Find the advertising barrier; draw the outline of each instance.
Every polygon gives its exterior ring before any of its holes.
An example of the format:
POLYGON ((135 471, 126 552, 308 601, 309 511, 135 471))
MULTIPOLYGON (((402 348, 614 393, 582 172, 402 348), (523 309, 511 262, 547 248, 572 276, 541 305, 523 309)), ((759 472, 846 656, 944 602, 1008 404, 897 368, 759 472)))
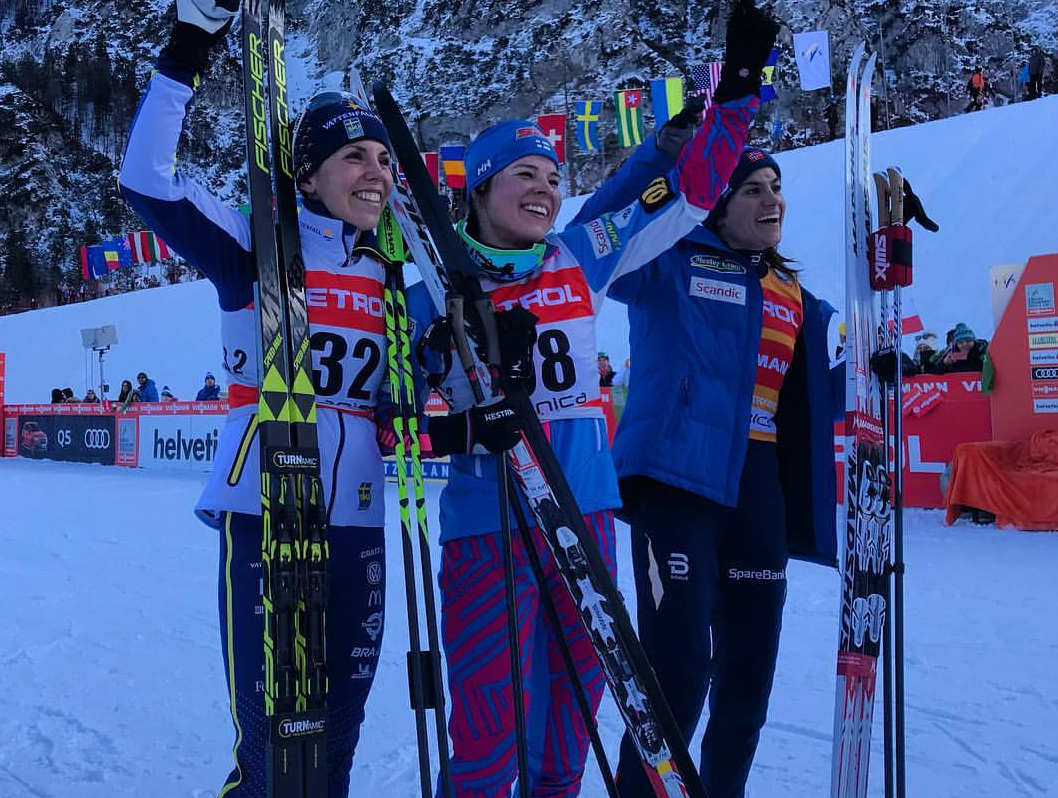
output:
MULTIPOLYGON (((940 477, 953 457, 955 446, 964 442, 992 440, 991 414, 989 397, 982 393, 979 373, 958 373, 948 375, 917 375, 906 380, 904 385, 903 422, 904 443, 903 458, 903 502, 906 507, 938 508, 946 506, 940 488, 940 477)), ((844 502, 844 424, 840 422, 835 425, 835 463, 837 471, 838 501, 844 502)), ((892 440, 890 446, 890 465, 893 460, 892 440)))

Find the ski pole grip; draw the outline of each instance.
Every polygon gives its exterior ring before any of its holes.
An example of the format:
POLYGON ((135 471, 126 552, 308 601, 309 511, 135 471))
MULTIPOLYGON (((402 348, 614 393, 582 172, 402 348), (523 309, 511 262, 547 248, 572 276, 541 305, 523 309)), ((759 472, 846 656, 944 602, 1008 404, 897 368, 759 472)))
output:
POLYGON ((458 294, 450 293, 446 300, 447 309, 451 322, 452 338, 460 363, 468 377, 476 404, 482 404, 485 400, 483 389, 479 381, 473 355, 470 348, 466 333, 464 307, 464 297, 458 294))

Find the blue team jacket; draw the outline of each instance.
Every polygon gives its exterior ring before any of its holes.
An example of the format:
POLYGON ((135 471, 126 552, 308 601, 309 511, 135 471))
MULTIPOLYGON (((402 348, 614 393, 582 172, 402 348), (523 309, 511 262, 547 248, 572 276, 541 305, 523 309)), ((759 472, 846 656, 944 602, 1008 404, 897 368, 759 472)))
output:
MULTIPOLYGON (((631 361, 637 363, 636 376, 613 446, 614 461, 623 490, 632 486, 631 477, 644 476, 684 489, 727 506, 735 506, 748 442, 751 405, 762 326, 762 291, 753 255, 731 250, 707 228, 701 225, 645 267, 615 280, 608 295, 628 305, 631 361), (692 286, 704 281, 713 287, 712 297, 692 294, 692 286)), ((804 321, 780 395, 776 417, 780 474, 787 511, 788 545, 792 556, 829 565, 837 563, 836 498, 833 437, 833 395, 826 344, 826 329, 834 308, 802 288, 804 321)), ((579 224, 622 207, 645 185, 670 168, 673 159, 658 150, 652 138, 643 143, 623 167, 587 201, 571 224, 579 224)))

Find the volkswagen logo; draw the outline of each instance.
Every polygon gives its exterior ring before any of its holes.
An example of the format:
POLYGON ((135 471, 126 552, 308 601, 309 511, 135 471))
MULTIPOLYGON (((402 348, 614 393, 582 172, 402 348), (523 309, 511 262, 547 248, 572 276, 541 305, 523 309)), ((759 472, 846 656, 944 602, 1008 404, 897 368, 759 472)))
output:
POLYGON ((108 429, 90 428, 84 432, 84 443, 87 449, 105 449, 109 448, 111 440, 111 435, 108 429))

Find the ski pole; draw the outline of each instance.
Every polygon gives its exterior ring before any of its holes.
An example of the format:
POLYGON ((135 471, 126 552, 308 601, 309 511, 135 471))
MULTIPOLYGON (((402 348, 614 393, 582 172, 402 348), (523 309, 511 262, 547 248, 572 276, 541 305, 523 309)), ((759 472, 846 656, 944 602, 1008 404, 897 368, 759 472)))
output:
POLYGON ((514 493, 515 498, 511 503, 522 542, 539 588, 541 600, 560 651, 573 693, 590 739, 592 748, 609 798, 617 798, 617 787, 596 725, 594 716, 563 631, 553 596, 548 588, 540 557, 532 540, 524 509, 518 498, 508 471, 509 491, 514 493))
MULTIPOLYGON (((515 727, 518 793, 521 798, 529 798, 530 776, 528 761, 526 724, 517 613, 517 596, 513 557, 513 546, 510 523, 510 497, 506 457, 502 454, 496 456, 499 498, 507 625, 510 660, 515 727)), ((541 592, 545 589, 540 585, 541 592)))

